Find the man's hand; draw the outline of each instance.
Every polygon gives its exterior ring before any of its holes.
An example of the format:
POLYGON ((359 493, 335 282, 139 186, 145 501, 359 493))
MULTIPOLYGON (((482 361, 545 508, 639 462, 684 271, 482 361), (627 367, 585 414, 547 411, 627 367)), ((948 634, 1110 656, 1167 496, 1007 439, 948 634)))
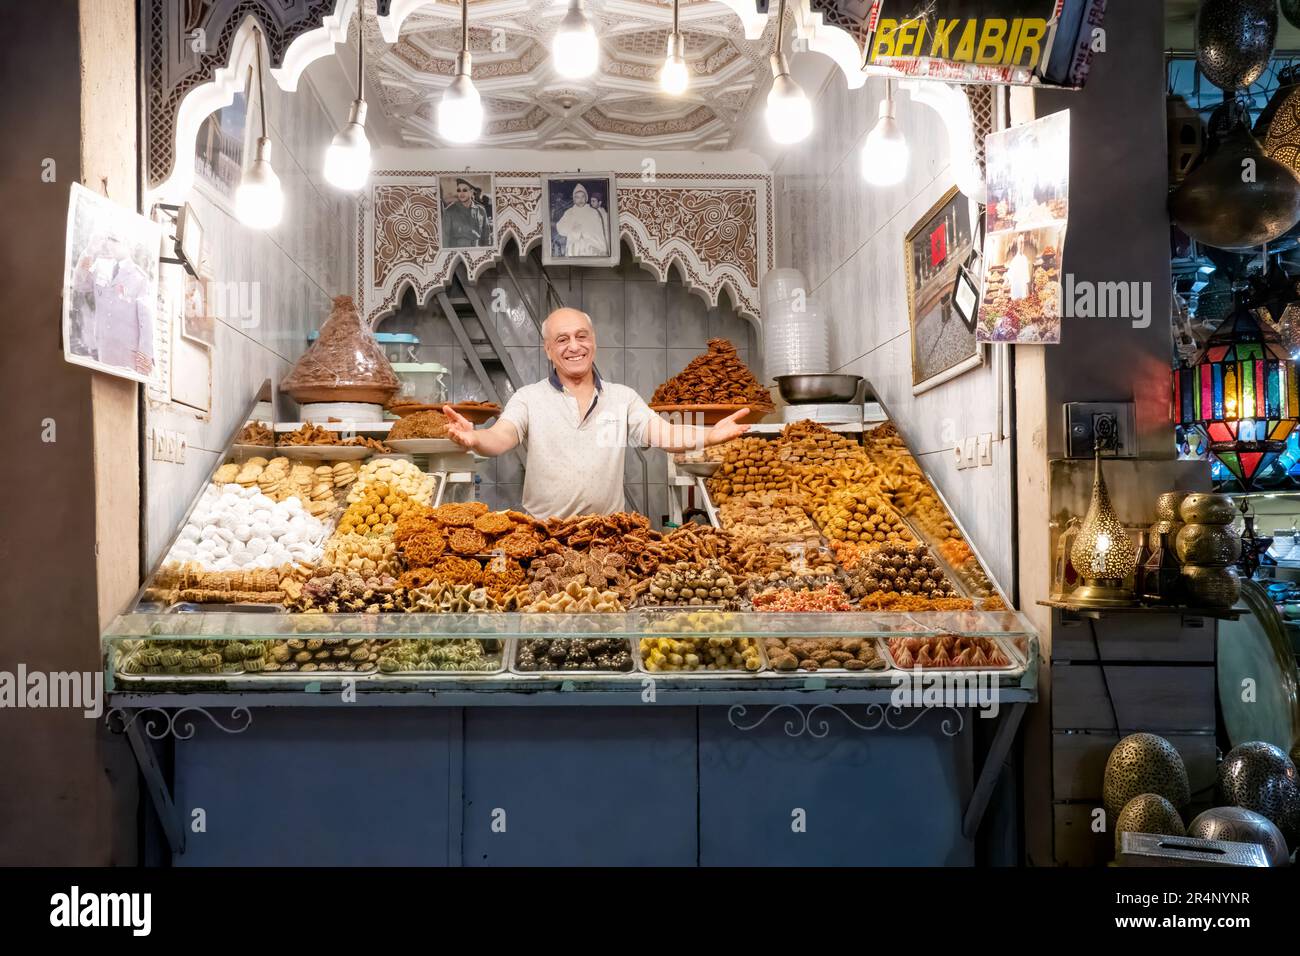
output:
POLYGON ((716 423, 706 434, 704 444, 708 446, 719 444, 740 436, 749 430, 749 425, 740 423, 740 420, 750 413, 750 409, 746 407, 730 415, 716 423))
POLYGON ((466 449, 473 451, 479 450, 480 442, 474 425, 448 405, 444 405, 442 412, 448 419, 448 437, 466 449))

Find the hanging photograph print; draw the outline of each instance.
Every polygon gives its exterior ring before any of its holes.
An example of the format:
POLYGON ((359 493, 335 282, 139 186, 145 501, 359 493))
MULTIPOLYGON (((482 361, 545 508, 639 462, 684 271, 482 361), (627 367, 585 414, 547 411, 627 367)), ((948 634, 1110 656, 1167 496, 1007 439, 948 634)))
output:
MULTIPOLYGON (((958 277, 973 252, 975 209, 968 198, 953 186, 905 236, 905 257, 912 363, 913 393, 920 393, 982 363, 982 351, 971 328, 964 320, 955 295, 958 277)), ((967 314, 973 309, 974 302, 967 304, 967 314)))
POLYGON ((442 249, 495 247, 494 217, 494 191, 492 174, 462 174, 439 176, 442 249))
POLYGON ((615 178, 612 173, 547 174, 543 178, 543 220, 544 224, 543 265, 616 266, 620 257, 615 178))
POLYGON ((163 231, 160 225, 74 182, 71 189, 66 238, 62 325, 66 361, 147 384, 155 377, 156 363, 154 342, 159 278, 159 262, 163 231))
POLYGON ((1068 110, 985 137, 988 198, 985 216, 984 281, 975 333, 979 342, 1055 344, 1060 342, 1062 307, 1062 262, 1068 220, 1070 127, 1068 110))
POLYGON ((197 181, 209 187, 228 205, 232 205, 235 191, 241 179, 245 150, 248 112, 252 99, 247 89, 236 93, 231 103, 211 113, 201 123, 195 144, 195 175, 197 181))

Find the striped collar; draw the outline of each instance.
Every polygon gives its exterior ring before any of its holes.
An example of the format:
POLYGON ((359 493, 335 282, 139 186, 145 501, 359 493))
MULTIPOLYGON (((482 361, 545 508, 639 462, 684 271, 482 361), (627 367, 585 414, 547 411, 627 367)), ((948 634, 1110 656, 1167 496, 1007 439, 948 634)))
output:
MULTIPOLYGON (((558 391, 564 392, 564 388, 557 373, 553 367, 548 377, 549 384, 558 391)), ((603 381, 598 369, 593 366, 592 373, 596 390, 598 394, 603 390, 603 381)))
MULTIPOLYGON (((582 418, 583 423, 587 420, 596 407, 603 393, 603 381, 597 369, 593 366, 592 372, 595 388, 595 393, 590 406, 582 418)), ((548 377, 548 381, 556 391, 564 393, 565 389, 559 378, 558 374, 553 367, 548 377)))

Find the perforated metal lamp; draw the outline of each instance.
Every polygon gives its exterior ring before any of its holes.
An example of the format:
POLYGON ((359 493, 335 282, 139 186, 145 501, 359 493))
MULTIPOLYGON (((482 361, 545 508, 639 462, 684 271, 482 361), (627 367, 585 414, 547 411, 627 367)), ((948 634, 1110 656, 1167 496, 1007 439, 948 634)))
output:
POLYGON ((1072 547, 1070 557, 1076 571, 1083 580, 1083 584, 1069 595, 1070 604, 1094 607, 1112 607, 1133 605, 1135 594, 1124 586, 1124 581, 1135 571, 1137 558, 1131 538, 1111 505, 1102 469, 1099 443, 1095 452, 1095 474, 1089 509, 1072 547))
POLYGON ((1241 305, 1222 322, 1191 363, 1177 367, 1172 374, 1176 423, 1202 433, 1210 451, 1246 489, 1285 448, 1287 438, 1295 428, 1300 414, 1300 400, 1295 367, 1276 333, 1262 325, 1253 308, 1241 305))

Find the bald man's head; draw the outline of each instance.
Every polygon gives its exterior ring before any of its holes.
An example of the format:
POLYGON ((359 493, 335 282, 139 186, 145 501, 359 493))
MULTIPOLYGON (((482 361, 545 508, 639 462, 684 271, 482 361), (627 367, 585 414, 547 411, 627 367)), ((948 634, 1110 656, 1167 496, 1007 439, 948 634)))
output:
POLYGON ((543 322, 542 327, 543 345, 548 344, 561 330, 568 330, 583 325, 594 334, 594 326, 589 315, 583 311, 573 308, 565 307, 556 310, 549 314, 543 322))
POLYGON ((542 326, 543 345, 548 358, 557 371, 567 377, 584 378, 594 365, 596 350, 596 338, 593 324, 587 313, 571 308, 560 308, 548 315, 542 326))

